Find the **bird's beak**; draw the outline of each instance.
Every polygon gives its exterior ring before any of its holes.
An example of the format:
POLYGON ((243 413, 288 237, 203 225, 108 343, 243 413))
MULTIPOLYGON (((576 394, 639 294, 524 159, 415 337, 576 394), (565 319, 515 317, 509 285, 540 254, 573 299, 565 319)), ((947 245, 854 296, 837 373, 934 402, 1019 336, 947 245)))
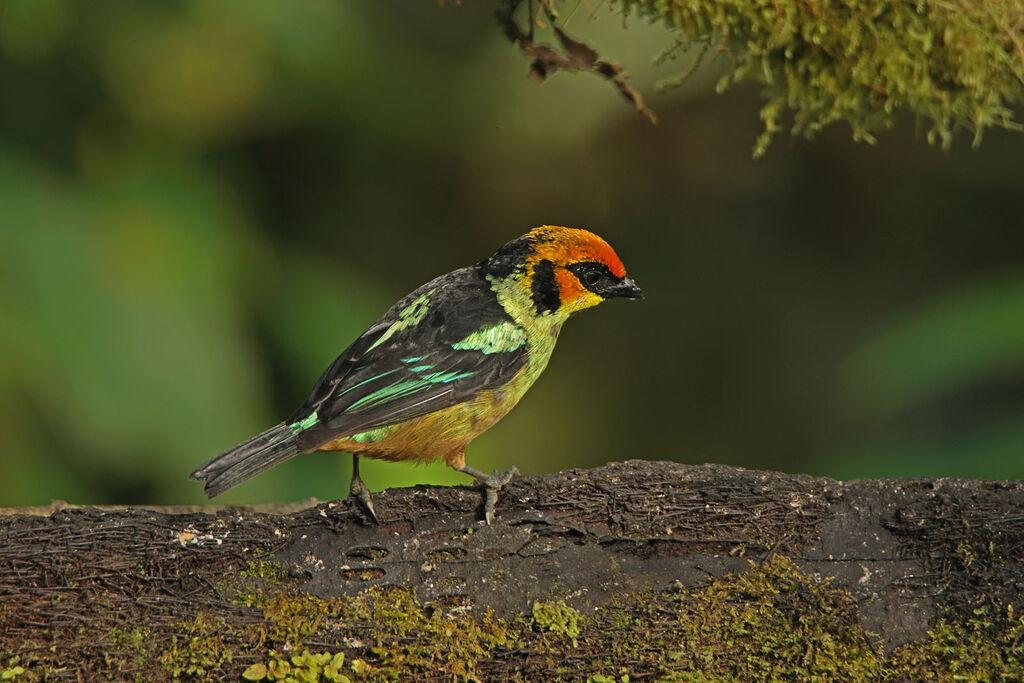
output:
POLYGON ((616 284, 601 294, 606 298, 616 298, 639 299, 644 298, 644 293, 634 281, 629 277, 625 277, 622 281, 616 284))

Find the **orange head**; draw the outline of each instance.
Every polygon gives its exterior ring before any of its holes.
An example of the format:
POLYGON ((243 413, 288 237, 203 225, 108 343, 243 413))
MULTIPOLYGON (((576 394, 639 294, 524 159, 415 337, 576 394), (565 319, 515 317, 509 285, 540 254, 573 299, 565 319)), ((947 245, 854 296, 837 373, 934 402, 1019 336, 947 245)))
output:
POLYGON ((625 268, 611 246, 598 236, 586 230, 553 226, 542 226, 505 245, 482 265, 488 274, 501 279, 518 276, 521 287, 528 288, 537 314, 556 313, 567 315, 596 305, 610 298, 620 297, 634 299, 643 297, 642 291, 631 278, 627 277, 625 268))

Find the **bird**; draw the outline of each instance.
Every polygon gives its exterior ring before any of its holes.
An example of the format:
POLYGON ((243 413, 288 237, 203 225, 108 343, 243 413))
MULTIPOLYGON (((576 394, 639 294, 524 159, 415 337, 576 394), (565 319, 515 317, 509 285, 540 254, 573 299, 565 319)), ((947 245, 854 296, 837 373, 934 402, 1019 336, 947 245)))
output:
POLYGON ((545 370, 563 324, 575 313, 615 298, 638 299, 644 296, 609 243, 585 229, 544 225, 508 242, 487 259, 433 279, 402 298, 343 351, 318 379, 307 399, 286 420, 216 456, 191 473, 191 478, 205 482, 204 492, 211 498, 297 455, 318 451, 340 451, 352 454, 353 470, 349 492, 373 523, 379 523, 370 493, 359 474, 360 457, 426 463, 443 459, 451 468, 474 477, 484 489, 484 521, 492 523, 498 490, 519 473, 514 464, 507 472, 486 474, 466 464, 465 451, 468 444, 506 415, 545 370))

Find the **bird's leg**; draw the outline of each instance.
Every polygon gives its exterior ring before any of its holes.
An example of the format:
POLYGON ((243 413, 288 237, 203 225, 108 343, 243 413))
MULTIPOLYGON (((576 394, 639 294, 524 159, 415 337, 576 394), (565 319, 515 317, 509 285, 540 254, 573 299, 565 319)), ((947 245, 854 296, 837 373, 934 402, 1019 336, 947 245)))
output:
POLYGON ((485 488, 484 518, 489 526, 493 520, 498 490, 508 483, 518 472, 517 467, 513 466, 506 472, 500 473, 496 470, 490 475, 466 465, 457 469, 476 478, 485 488))
POLYGON ((375 524, 379 523, 378 519, 375 512, 370 493, 368 489, 360 477, 359 472, 359 456, 353 454, 353 472, 350 487, 350 496, 356 499, 362 506, 369 517, 375 524))
POLYGON ((486 522, 489 526, 493 520, 498 490, 508 483, 519 471, 514 465, 506 473, 500 473, 496 470, 489 475, 466 464, 464 450, 460 450, 449 455, 446 459, 449 465, 454 469, 474 477, 485 489, 484 517, 486 522))

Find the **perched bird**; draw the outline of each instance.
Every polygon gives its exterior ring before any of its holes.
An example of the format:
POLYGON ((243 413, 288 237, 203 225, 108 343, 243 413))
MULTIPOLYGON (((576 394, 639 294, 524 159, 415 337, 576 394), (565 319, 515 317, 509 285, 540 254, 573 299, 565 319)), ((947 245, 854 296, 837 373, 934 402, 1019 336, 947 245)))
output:
POLYGON ((350 492, 376 522, 371 496, 359 475, 359 457, 422 462, 444 459, 450 467, 475 477, 485 488, 485 520, 491 522, 498 489, 518 472, 514 466, 507 472, 488 475, 465 464, 465 446, 507 414, 545 369, 562 326, 572 314, 612 298, 641 299, 642 293, 610 246, 597 235, 582 229, 542 226, 506 244, 485 261, 439 276, 401 299, 351 345, 323 373, 305 402, 285 421, 224 452, 196 469, 190 476, 206 482, 205 493, 212 498, 263 471, 297 455, 315 451, 345 451, 354 456, 350 492))

